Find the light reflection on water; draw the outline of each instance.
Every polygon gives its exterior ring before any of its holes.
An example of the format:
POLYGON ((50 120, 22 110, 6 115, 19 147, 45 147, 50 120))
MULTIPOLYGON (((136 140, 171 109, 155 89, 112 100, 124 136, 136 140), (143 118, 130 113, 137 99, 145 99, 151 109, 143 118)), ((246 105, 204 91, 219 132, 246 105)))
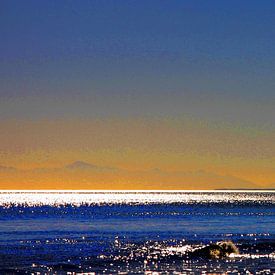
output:
POLYGON ((25 204, 29 206, 36 205, 62 205, 69 204, 77 206, 84 204, 129 204, 172 203, 188 203, 211 202, 275 202, 275 192, 267 191, 266 192, 260 191, 215 191, 152 191, 92 191, 41 191, 36 190, 32 191, 4 191, 0 192, 0 205, 4 205, 7 206, 11 204, 16 205, 25 204))

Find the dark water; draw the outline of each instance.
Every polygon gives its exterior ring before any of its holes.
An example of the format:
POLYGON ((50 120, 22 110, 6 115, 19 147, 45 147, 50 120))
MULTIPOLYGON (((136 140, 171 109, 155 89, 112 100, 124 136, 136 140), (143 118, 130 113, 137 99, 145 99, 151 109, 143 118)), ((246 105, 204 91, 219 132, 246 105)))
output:
MULTIPOLYGON (((35 203, 31 203, 32 198, 26 199, 26 203, 22 206, 22 200, 17 203, 14 197, 7 199, 8 194, 0 195, 0 274, 28 274, 40 272, 44 274, 92 273, 148 273, 152 272, 182 274, 220 273, 237 274, 275 274, 275 193, 227 194, 222 198, 210 193, 201 195, 205 198, 196 202, 195 198, 201 194, 190 195, 184 202, 176 201, 172 198, 163 201, 159 200, 146 202, 138 197, 144 198, 143 194, 139 194, 134 202, 107 200, 104 204, 104 194, 100 194, 103 199, 99 203, 87 201, 77 194, 81 203, 72 203, 65 199, 66 203, 43 201, 43 197, 39 194, 33 194, 35 203), (202 257, 192 257, 187 252, 221 240, 232 240, 239 249, 239 253, 229 258, 219 259, 209 259, 202 257), (44 203, 37 204, 37 197, 44 203)), ((86 198, 95 195, 86 193, 86 198)), ((159 198, 165 194, 154 194, 159 198)))

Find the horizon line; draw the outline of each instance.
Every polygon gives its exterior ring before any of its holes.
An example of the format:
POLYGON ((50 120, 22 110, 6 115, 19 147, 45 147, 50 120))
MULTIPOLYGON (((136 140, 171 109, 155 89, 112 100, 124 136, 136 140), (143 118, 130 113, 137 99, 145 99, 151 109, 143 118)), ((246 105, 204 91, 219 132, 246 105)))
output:
POLYGON ((179 192, 192 193, 198 193, 202 192, 207 193, 225 193, 244 192, 242 193, 270 192, 275 193, 275 189, 205 189, 193 189, 195 190, 187 189, 172 190, 170 189, 153 189, 149 190, 145 189, 129 190, 103 189, 95 189, 97 190, 89 189, 78 189, 80 190, 75 189, 69 190, 71 189, 63 189, 65 190, 59 189, 0 189, 0 193, 155 193, 153 192, 160 193, 175 193, 179 192))

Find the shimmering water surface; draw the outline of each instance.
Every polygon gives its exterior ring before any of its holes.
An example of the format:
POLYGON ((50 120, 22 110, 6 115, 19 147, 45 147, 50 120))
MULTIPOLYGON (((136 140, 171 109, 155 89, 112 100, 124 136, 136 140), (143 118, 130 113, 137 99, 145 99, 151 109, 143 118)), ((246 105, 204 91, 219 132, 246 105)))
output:
POLYGON ((88 273, 129 273, 133 274, 151 272, 185 274, 217 273, 240 274, 275 274, 275 192, 243 192, 239 191, 231 192, 104 192, 18 192, 1 191, 0 196, 0 274, 35 273, 47 274, 88 273), (201 257, 192 257, 191 252, 213 242, 231 239, 239 249, 239 253, 223 259, 209 259, 201 257))

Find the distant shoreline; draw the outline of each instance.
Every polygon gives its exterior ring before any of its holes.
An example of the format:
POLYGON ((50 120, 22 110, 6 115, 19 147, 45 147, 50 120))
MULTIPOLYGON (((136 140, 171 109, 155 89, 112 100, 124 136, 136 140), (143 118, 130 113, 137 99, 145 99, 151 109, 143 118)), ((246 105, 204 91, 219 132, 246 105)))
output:
POLYGON ((232 189, 222 188, 220 189, 216 189, 214 190, 221 191, 228 191, 232 190, 237 191, 275 191, 275 188, 268 188, 260 189, 246 188, 232 189))

